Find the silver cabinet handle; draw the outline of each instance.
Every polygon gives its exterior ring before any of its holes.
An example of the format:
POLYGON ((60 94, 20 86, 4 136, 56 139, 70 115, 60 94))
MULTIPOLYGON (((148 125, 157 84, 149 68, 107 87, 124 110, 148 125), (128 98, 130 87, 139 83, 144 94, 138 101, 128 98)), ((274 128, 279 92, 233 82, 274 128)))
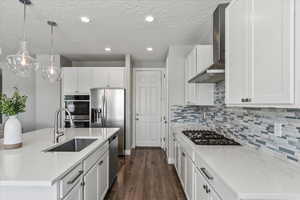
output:
POLYGON ((68 184, 72 184, 83 174, 83 170, 80 170, 76 176, 71 180, 66 183, 68 184))
POLYGON ((103 160, 101 160, 98 164, 98 165, 102 165, 103 164, 103 160))
POLYGON ((213 177, 209 174, 205 168, 200 168, 203 173, 209 180, 213 180, 213 177))

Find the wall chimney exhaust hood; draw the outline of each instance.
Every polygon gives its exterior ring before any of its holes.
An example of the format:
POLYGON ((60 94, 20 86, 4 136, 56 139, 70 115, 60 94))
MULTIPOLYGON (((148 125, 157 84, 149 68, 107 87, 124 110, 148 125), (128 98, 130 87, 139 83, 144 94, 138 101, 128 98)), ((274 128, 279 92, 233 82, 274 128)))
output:
POLYGON ((213 17, 213 54, 214 62, 215 63, 210 66, 209 66, 204 70, 188 81, 190 83, 216 83, 221 81, 225 79, 225 11, 226 7, 230 4, 227 3, 226 4, 222 4, 218 5, 218 6, 214 12, 213 17))

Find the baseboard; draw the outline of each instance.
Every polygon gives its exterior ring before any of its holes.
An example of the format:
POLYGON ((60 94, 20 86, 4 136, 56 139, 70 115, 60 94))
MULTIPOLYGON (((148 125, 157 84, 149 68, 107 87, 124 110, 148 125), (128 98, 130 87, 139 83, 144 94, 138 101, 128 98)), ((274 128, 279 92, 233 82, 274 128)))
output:
POLYGON ((125 151, 125 155, 130 156, 131 154, 131 149, 126 149, 125 151))

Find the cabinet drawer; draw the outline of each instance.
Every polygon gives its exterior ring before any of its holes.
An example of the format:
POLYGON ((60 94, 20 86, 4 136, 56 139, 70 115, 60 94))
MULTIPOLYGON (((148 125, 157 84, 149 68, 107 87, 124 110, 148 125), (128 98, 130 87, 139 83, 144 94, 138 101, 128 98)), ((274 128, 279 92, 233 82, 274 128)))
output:
POLYGON ((82 164, 80 163, 74 168, 66 175, 61 179, 59 185, 60 183, 60 198, 63 198, 78 182, 82 179, 83 173, 82 164))
POLYGON ((108 142, 107 142, 104 144, 95 151, 84 160, 83 165, 84 172, 87 173, 88 171, 98 160, 108 149, 108 142))
POLYGON ((236 194, 223 182, 223 180, 218 177, 216 173, 206 165, 200 157, 199 155, 196 155, 195 160, 195 164, 198 169, 201 173, 202 175, 211 186, 222 198, 223 199, 227 199, 234 200, 238 199, 236 194))

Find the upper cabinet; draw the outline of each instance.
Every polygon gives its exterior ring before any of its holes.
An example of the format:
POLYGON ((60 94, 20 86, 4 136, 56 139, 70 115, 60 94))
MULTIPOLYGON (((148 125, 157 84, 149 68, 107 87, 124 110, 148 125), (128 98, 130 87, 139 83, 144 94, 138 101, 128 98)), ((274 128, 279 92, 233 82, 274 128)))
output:
POLYGON ((186 104, 193 105, 214 105, 214 84, 194 83, 189 83, 189 80, 204 70, 208 67, 213 63, 213 49, 211 45, 196 45, 192 50, 187 56, 185 62, 185 100, 186 104))
POLYGON ((226 104, 233 106, 256 106, 293 107, 296 103, 294 90, 295 84, 294 43, 295 43, 294 34, 294 0, 235 0, 231 2, 226 11, 226 104))
POLYGON ((124 88, 124 67, 67 67, 63 69, 63 94, 89 94, 91 88, 124 88))
POLYGON ((124 68, 120 67, 97 67, 93 68, 92 87, 93 88, 102 87, 107 88, 111 87, 112 88, 123 88, 124 86, 124 68))

